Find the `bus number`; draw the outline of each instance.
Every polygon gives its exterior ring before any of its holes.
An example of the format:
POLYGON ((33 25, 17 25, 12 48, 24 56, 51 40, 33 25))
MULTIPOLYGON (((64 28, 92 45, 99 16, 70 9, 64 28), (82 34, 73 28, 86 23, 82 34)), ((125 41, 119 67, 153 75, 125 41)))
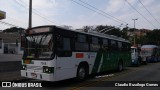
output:
POLYGON ((41 62, 41 65, 46 65, 46 62, 41 62))

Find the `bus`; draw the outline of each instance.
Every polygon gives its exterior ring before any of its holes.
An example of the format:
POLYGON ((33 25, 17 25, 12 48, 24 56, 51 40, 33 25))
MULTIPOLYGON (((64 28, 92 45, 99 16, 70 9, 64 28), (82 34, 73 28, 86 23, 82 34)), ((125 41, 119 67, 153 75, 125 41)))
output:
POLYGON ((155 62, 160 61, 160 47, 156 45, 143 45, 141 48, 141 55, 143 58, 144 59, 148 62, 155 62))
POLYGON ((136 46, 131 46, 131 53, 132 65, 140 66, 142 62, 142 59, 140 55, 140 47, 136 46))
POLYGON ((118 69, 116 70, 122 71, 124 67, 129 66, 131 63, 131 59, 130 42, 122 38, 111 35, 101 34, 103 33, 87 32, 67 29, 57 26, 53 25, 50 26, 40 26, 32 28, 26 31, 25 35, 23 39, 24 52, 22 60, 22 65, 21 76, 23 77, 37 79, 47 81, 58 81, 73 78, 77 78, 77 80, 81 81, 85 79, 88 75, 95 74, 108 71, 118 69))

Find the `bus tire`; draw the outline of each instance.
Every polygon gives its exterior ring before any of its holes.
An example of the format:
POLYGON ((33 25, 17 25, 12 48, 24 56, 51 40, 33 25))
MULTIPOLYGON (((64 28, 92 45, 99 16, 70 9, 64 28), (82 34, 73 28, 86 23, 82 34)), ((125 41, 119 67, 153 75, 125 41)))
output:
POLYGON ((118 66, 118 71, 121 72, 122 71, 124 67, 123 66, 123 62, 121 61, 119 61, 118 66))
POLYGON ((85 66, 84 65, 80 65, 77 70, 77 81, 84 81, 87 75, 87 70, 85 66))
POLYGON ((139 67, 141 65, 141 61, 138 59, 136 66, 137 67, 139 67))

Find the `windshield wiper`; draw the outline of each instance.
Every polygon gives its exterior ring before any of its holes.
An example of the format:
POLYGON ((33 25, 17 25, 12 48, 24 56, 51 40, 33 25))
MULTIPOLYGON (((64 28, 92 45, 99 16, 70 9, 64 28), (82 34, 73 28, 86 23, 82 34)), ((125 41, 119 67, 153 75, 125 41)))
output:
POLYGON ((47 34, 44 34, 41 38, 39 42, 39 44, 37 41, 37 46, 35 48, 35 56, 38 57, 39 55, 38 56, 39 52, 42 52, 37 49, 40 48, 41 48, 41 43, 43 39, 44 38, 48 37, 47 36, 47 34), (44 37, 44 36, 45 36, 46 37, 44 37))

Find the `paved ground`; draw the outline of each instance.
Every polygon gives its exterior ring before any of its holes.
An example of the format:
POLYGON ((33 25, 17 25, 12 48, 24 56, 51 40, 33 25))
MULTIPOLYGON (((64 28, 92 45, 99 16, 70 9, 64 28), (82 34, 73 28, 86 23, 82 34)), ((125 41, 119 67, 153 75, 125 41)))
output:
POLYGON ((21 78, 20 71, 12 71, 10 72, 0 72, 0 81, 14 81, 27 79, 22 77, 21 78))
POLYGON ((0 62, 11 61, 21 61, 22 59, 22 55, 20 54, 0 54, 0 62))
POLYGON ((22 59, 22 55, 18 54, 0 54, 0 81, 12 81, 16 80, 23 79, 20 75, 20 69, 21 67, 20 66, 21 62, 20 62, 22 59))
POLYGON ((149 63, 148 65, 144 65, 139 67, 129 67, 125 70, 122 72, 113 72, 113 73, 100 76, 96 77, 98 78, 93 78, 89 79, 84 82, 82 82, 78 83, 73 81, 74 80, 69 80, 57 82, 47 82, 36 80, 19 81, 18 83, 42 83, 43 88, 15 88, 17 87, 11 88, 0 88, 0 89, 7 90, 42 90, 160 90, 160 86, 159 87, 143 87, 139 86, 131 87, 115 87, 115 83, 122 81, 126 83, 130 82, 134 84, 133 82, 135 81, 141 84, 149 83, 149 82, 157 84, 157 80, 159 84, 160 85, 160 71, 159 73, 160 67, 160 62, 158 63, 149 63), (113 84, 113 86, 108 86, 108 82, 109 83, 113 84))

